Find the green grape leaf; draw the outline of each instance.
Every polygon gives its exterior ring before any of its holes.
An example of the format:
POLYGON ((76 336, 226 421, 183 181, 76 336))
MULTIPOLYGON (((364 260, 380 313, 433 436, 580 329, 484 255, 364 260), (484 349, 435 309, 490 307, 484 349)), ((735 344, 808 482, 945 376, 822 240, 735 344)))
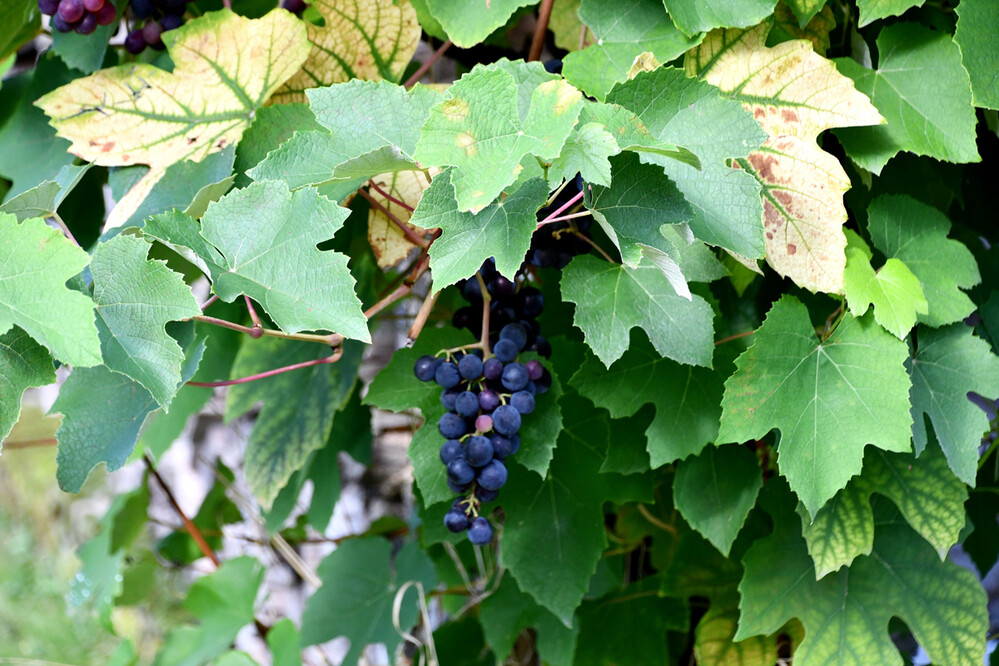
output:
POLYGON ((827 53, 831 45, 831 32, 835 29, 837 22, 831 6, 824 4, 825 0, 793 0, 789 2, 779 2, 774 13, 774 26, 768 38, 771 43, 777 43, 794 39, 804 39, 809 41, 814 51, 823 56, 827 53), (798 18, 798 10, 801 8, 803 19, 798 18))
POLYGON ((447 170, 434 178, 417 205, 409 222, 414 225, 425 228, 439 227, 443 233, 430 247, 430 265, 436 291, 473 275, 489 257, 495 257, 497 270, 512 280, 519 269, 530 246, 532 235, 537 227, 537 212, 548 198, 548 185, 541 179, 530 179, 508 196, 492 203, 475 213, 461 211, 456 203, 452 186, 454 170, 447 170))
POLYGON ((620 251, 623 263, 633 268, 638 266, 644 253, 666 253, 669 245, 661 231, 662 226, 684 223, 693 218, 693 210, 673 183, 658 166, 641 163, 638 155, 628 152, 613 160, 611 173, 612 183, 610 187, 595 186, 584 189, 586 206, 620 251))
POLYGON ((678 30, 668 16, 660 0, 626 0, 610 3, 593 0, 582 0, 578 12, 579 18, 592 31, 595 41, 585 49, 575 51, 564 58, 563 74, 568 81, 601 101, 616 83, 625 81, 636 58, 643 53, 649 53, 662 62, 673 60, 698 43, 701 37, 688 37, 678 30))
POLYGON ((836 157, 820 149, 816 142, 819 133, 832 127, 868 125, 884 122, 866 96, 856 91, 852 81, 836 71, 834 64, 815 53, 806 40, 793 40, 768 48, 765 41, 772 23, 768 21, 749 30, 717 30, 708 35, 700 46, 688 53, 684 61, 687 75, 697 75, 741 103, 756 118, 769 137, 762 147, 735 163, 758 180, 762 188, 764 224, 767 262, 780 274, 813 291, 842 293, 846 239, 841 228, 848 215, 841 196, 850 188, 850 181, 836 157))
POLYGON ((776 4, 776 0, 664 0, 666 8, 674 22, 683 32, 689 35, 710 30, 717 27, 726 27, 743 28, 755 25, 772 13, 776 4))
POLYGON ((243 135, 236 148, 234 166, 236 173, 236 186, 243 188, 252 181, 247 172, 264 161, 268 154, 276 150, 297 132, 305 132, 323 129, 306 103, 289 103, 272 105, 263 107, 256 112, 253 122, 243 135))
POLYGON ((310 5, 322 16, 323 25, 305 22, 312 50, 304 64, 273 96, 276 103, 300 102, 305 100, 306 90, 355 79, 398 81, 419 44, 421 31, 415 10, 408 0, 370 0, 360 3, 343 0, 317 0, 310 5))
POLYGON ((848 569, 815 580, 814 569, 788 498, 782 498, 788 506, 776 512, 774 534, 756 541, 743 558, 745 574, 740 584, 740 621, 736 639, 772 632, 794 617, 804 625, 805 637, 795 652, 795 663, 880 664, 900 666, 904 663, 888 634, 889 621, 894 615, 904 621, 934 663, 976 664, 985 652, 985 639, 988 623, 985 593, 973 573, 949 561, 941 561, 930 547, 899 518, 878 521, 872 555, 858 557, 848 569))
POLYGON ((495 655, 509 655, 520 633, 526 628, 535 628, 537 635, 537 651, 542 657, 543 663, 553 666, 571 666, 574 662, 579 626, 568 628, 554 615, 534 602, 530 596, 520 590, 512 576, 505 576, 494 593, 485 599, 480 606, 479 619, 485 639, 495 655))
POLYGON ((975 117, 968 74, 961 64, 961 51, 948 35, 908 21, 885 26, 877 38, 877 49, 880 57, 877 70, 868 69, 851 59, 836 59, 836 67, 855 82, 857 89, 867 95, 887 121, 886 125, 862 128, 839 129, 834 132, 849 157, 865 169, 878 175, 890 159, 902 150, 950 162, 976 162, 980 160, 975 141, 975 117), (925 81, 933 81, 933 86, 926 86, 925 81))
POLYGON ((266 640, 273 659, 272 666, 301 666, 300 641, 299 633, 294 623, 289 618, 283 618, 271 626, 267 633, 266 640))
POLYGON ((619 153, 620 149, 614 136, 608 132, 606 127, 595 121, 575 126, 566 141, 559 156, 553 161, 549 174, 549 179, 571 179, 578 172, 586 182, 609 187, 611 183, 611 165, 608 158, 619 153))
POLYGON ((200 625, 175 628, 169 632, 162 648, 155 658, 154 666, 175 666, 204 663, 221 655, 230 648, 240 629, 254 621, 254 602, 266 571, 259 561, 251 557, 240 557, 222 563, 217 570, 195 581, 191 586, 184 601, 184 607, 199 620, 200 625))
POLYGON ((843 278, 845 294, 851 314, 855 317, 863 316, 873 304, 875 319, 881 326, 900 339, 904 339, 915 324, 919 314, 928 315, 928 306, 919 280, 902 261, 891 257, 875 272, 863 250, 855 247, 847 247, 846 254, 847 260, 843 278))
POLYGON ((581 0, 554 0, 552 6, 548 27, 552 33, 556 46, 568 52, 573 52, 585 47, 589 41, 582 37, 586 28, 578 16, 578 10, 581 4, 581 0))
POLYGON ((113 5, 117 5, 117 18, 108 25, 97 25, 93 32, 88 35, 82 35, 73 30, 66 32, 51 30, 52 42, 51 51, 61 57, 69 67, 88 74, 100 69, 105 59, 109 39, 117 33, 124 9, 127 3, 122 0, 106 0, 113 5))
POLYGON ((311 110, 322 129, 301 128, 248 173, 256 180, 271 179, 285 180, 292 188, 331 181, 345 181, 358 177, 368 177, 392 171, 415 169, 416 165, 412 157, 418 140, 420 128, 428 118, 431 108, 442 99, 441 93, 417 84, 410 92, 393 83, 354 80, 349 82, 307 91, 311 110))
POLYGON ((843 320, 825 341, 817 339, 804 305, 792 296, 784 296, 773 306, 755 336, 753 345, 736 360, 737 371, 726 381, 718 442, 741 442, 765 436, 774 427, 781 431, 778 450, 780 471, 812 516, 862 468, 863 449, 868 443, 887 451, 910 451, 912 417, 908 413, 910 381, 902 364, 908 356, 906 345, 880 328, 871 318, 843 320))
POLYGON ((713 350, 713 316, 710 306, 698 295, 689 300, 677 294, 659 268, 645 258, 636 269, 606 262, 590 256, 578 256, 564 269, 561 282, 563 298, 576 304, 574 322, 584 333, 588 344, 597 356, 608 367, 623 355, 627 348, 630 329, 637 326, 643 328, 658 353, 680 363, 710 367, 713 350))
POLYGON ((534 0, 425 0, 430 13, 454 44, 463 48, 469 48, 481 42, 495 30, 504 25, 519 8, 532 4, 534 0))
MULTIPOLYGON (((317 573, 323 584, 307 602, 302 618, 302 645, 308 647, 343 635, 351 641, 343 663, 356 663, 366 645, 383 642, 391 655, 402 638, 393 626, 393 603, 401 586, 411 581, 421 584, 426 594, 436 586, 436 578, 432 563, 415 542, 409 542, 392 558, 392 545, 388 540, 375 537, 343 541, 318 567, 317 573)), ((412 627, 419 616, 416 590, 408 590, 399 607, 399 624, 404 627, 412 627)))
POLYGON ((969 498, 964 483, 951 473, 939 446, 929 447, 918 457, 911 453, 888 453, 872 448, 866 453, 862 475, 854 478, 819 511, 811 522, 804 512, 800 512, 803 535, 814 564, 817 579, 850 564, 856 557, 871 554, 875 532, 874 512, 871 507, 871 495, 876 493, 890 499, 898 508, 910 526, 932 546, 941 560, 945 559, 949 550, 956 542, 965 522, 964 502, 969 498))
MULTIPOLYGON (((226 405, 225 418, 230 421, 262 402, 263 406, 256 419, 247 446, 245 465, 247 483, 264 509, 269 510, 277 494, 286 484, 293 473, 303 467, 311 454, 326 444, 337 412, 345 406, 354 385, 362 351, 357 343, 345 343, 342 358, 334 364, 320 364, 235 386, 229 392, 226 405)), ((330 348, 310 342, 266 337, 242 346, 233 364, 232 373, 234 377, 244 377, 275 368, 331 357, 330 348)))
POLYGON ((0 7, 0 61, 15 51, 39 29, 41 15, 36 3, 31 0, 13 0, 0 7))
POLYGON ((886 195, 875 198, 868 208, 868 228, 873 244, 887 256, 902 261, 919 280, 928 305, 928 314, 919 314, 917 318, 919 322, 936 327, 960 321, 975 310, 974 302, 960 289, 967 289, 979 283, 981 279, 976 261, 969 249, 961 242, 947 238, 951 223, 944 214, 930 206, 904 195, 886 195))
POLYGON ((999 71, 999 45, 996 41, 996 26, 999 26, 999 6, 989 0, 965 0, 957 9, 958 20, 954 38, 961 51, 962 63, 969 74, 974 106, 999 110, 999 81, 996 76, 999 71))
POLYGON ((77 79, 38 99, 36 103, 49 117, 59 136, 71 140, 70 153, 103 166, 149 165, 150 169, 117 204, 106 223, 108 229, 122 225, 131 215, 171 164, 185 159, 198 161, 238 141, 259 107, 302 65, 310 48, 304 23, 279 8, 260 19, 247 19, 224 9, 206 14, 164 34, 164 41, 175 67, 170 73, 145 63, 128 63, 77 79))
POLYGON ((989 430, 989 420, 986 414, 966 398, 969 391, 988 396, 999 396, 999 357, 993 354, 988 342, 975 336, 969 327, 960 323, 941 329, 918 329, 918 348, 908 364, 913 386, 912 393, 913 437, 916 454, 922 452, 928 440, 924 414, 929 417, 935 434, 955 475, 969 485, 975 485, 982 433, 989 430))
POLYGON ((156 401, 167 410, 178 387, 184 355, 178 343, 165 332, 166 323, 202 314, 198 304, 181 275, 170 270, 163 261, 148 261, 147 256, 151 245, 142 239, 132 236, 119 235, 97 246, 91 264, 94 285, 93 291, 103 359, 109 369, 123 374, 138 382, 148 390, 156 401))
POLYGON ((716 438, 721 411, 720 404, 723 390, 722 380, 714 370, 679 364, 660 356, 646 340, 636 340, 621 358, 607 368, 594 355, 588 355, 572 378, 570 385, 601 408, 606 408, 615 419, 634 415, 644 404, 653 403, 657 414, 645 431, 646 446, 653 469, 700 452, 716 438))
POLYGON ((724 247, 743 256, 755 258, 764 256, 764 238, 759 184, 751 175, 728 165, 726 160, 746 157, 768 137, 750 114, 736 101, 725 99, 716 87, 688 77, 679 69, 659 68, 652 71, 639 73, 631 80, 617 85, 608 93, 607 102, 618 104, 635 113, 653 137, 661 141, 680 143, 699 157, 700 168, 652 153, 643 153, 643 160, 661 165, 696 212, 689 224, 694 235, 707 243, 724 247))
POLYGON ((518 587, 551 612, 567 627, 571 626, 573 614, 584 594, 606 544, 602 507, 604 500, 642 499, 650 489, 628 477, 599 473, 610 436, 609 421, 604 411, 593 408, 591 403, 570 393, 562 397, 561 404, 565 422, 552 463, 544 480, 533 474, 512 473, 504 489, 503 507, 507 517, 502 537, 501 563, 517 581, 518 587))
POLYGON ((19 223, 13 214, 0 213, 0 252, 5 258, 0 267, 0 335, 17 325, 51 351, 54 357, 64 363, 82 367, 94 366, 102 362, 100 345, 94 320, 93 302, 85 295, 66 287, 66 282, 87 266, 89 258, 85 251, 74 245, 57 229, 47 226, 42 219, 34 218, 19 223))
POLYGON ((756 500, 763 481, 759 463, 754 453, 741 445, 730 445, 719 447, 708 445, 698 455, 677 462, 673 491, 675 506, 691 526, 703 535, 723 554, 728 556, 735 540, 756 500))
POLYGON ((32 339, 25 331, 18 327, 14 327, 0 336, 0 452, 4 440, 18 421, 22 394, 28 387, 39 387, 54 383, 56 379, 52 358, 47 350, 32 339))
POLYGON ((576 122, 583 104, 581 93, 562 79, 548 80, 533 88, 528 108, 518 104, 518 79, 507 66, 478 66, 447 89, 445 100, 432 108, 428 119, 423 126, 414 156, 423 167, 452 165, 458 168, 451 177, 459 210, 476 212, 488 205, 514 180, 522 169, 521 160, 528 154, 548 161, 556 158, 576 122))
POLYGON ((291 333, 307 330, 332 330, 347 337, 369 342, 370 336, 360 303, 354 292, 354 280, 347 267, 347 256, 334 251, 319 251, 315 245, 332 238, 350 213, 311 189, 290 192, 284 182, 262 181, 231 193, 210 205, 202 218, 200 236, 209 248, 189 246, 205 260, 216 264, 218 268, 212 271, 213 290, 223 301, 231 302, 243 293, 259 303, 282 330, 291 333))
MULTIPOLYGON (((63 420, 55 436, 58 442, 56 475, 60 488, 69 492, 78 492, 92 469, 103 461, 109 473, 124 465, 132 452, 146 417, 157 408, 157 403, 151 394, 138 383, 103 366, 89 368, 76 367, 60 388, 59 395, 49 412, 63 414, 63 420)), ((181 372, 181 382, 187 382, 195 372, 204 351, 204 344, 199 342, 188 355, 181 372)))
POLYGON ((58 210, 59 206, 68 194, 72 191, 89 169, 89 165, 79 166, 67 165, 62 167, 52 180, 46 180, 31 189, 12 197, 0 205, 0 212, 6 212, 15 215, 19 221, 34 217, 46 218, 50 216, 58 210))
MULTIPOLYGON (((797 18, 799 26, 806 26, 826 5, 827 0, 786 0, 786 4, 792 11, 797 18)), ((779 6, 775 12, 776 13, 780 11, 779 6)))
POLYGON ((922 4, 920 0, 857 0, 857 6, 859 10, 860 16, 858 27, 864 27, 872 23, 877 20, 893 16, 899 16, 912 7, 922 4))

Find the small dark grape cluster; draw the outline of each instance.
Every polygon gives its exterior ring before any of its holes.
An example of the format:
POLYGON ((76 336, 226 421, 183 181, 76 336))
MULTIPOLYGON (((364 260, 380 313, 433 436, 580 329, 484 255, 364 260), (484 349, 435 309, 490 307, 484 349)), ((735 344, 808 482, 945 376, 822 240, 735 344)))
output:
POLYGON ((109 25, 117 19, 117 14, 115 6, 112 0, 37 0, 37 6, 42 13, 51 17, 51 26, 54 30, 64 33, 74 31, 83 35, 88 35, 94 32, 98 26, 109 25))
POLYGON ((165 46, 162 40, 162 33, 178 28, 183 24, 188 0, 131 0, 131 12, 136 20, 136 26, 130 31, 125 40, 125 47, 128 52, 134 55, 140 54, 147 46, 156 50, 163 50, 165 46))
POLYGON ((546 393, 551 385, 551 374, 535 359, 522 363, 516 360, 527 345, 528 331, 519 323, 507 323, 501 329, 488 357, 480 349, 442 352, 444 356, 423 356, 416 361, 414 372, 421 381, 434 381, 443 389, 440 399, 447 411, 438 421, 438 430, 446 440, 440 450, 440 458, 447 470, 447 483, 453 492, 460 494, 444 518, 445 527, 455 533, 466 531, 472 544, 485 545, 493 539, 493 526, 482 513, 482 504, 495 500, 501 487, 506 483, 508 472, 504 461, 519 450, 522 418, 535 410, 535 395, 546 393))
POLYGON ((297 16, 301 16, 307 7, 307 5, 304 0, 283 0, 281 6, 286 10, 291 12, 297 16))
MULTIPOLYGON (((547 223, 536 230, 532 237, 531 245, 525 259, 527 263, 539 268, 564 268, 574 256, 588 253, 592 250, 590 244, 575 232, 588 235, 593 221, 591 217, 581 217, 574 219, 547 223)), ((543 218, 550 213, 555 211, 580 191, 585 184, 579 176, 570 182, 548 206, 539 212, 539 218, 543 218)))

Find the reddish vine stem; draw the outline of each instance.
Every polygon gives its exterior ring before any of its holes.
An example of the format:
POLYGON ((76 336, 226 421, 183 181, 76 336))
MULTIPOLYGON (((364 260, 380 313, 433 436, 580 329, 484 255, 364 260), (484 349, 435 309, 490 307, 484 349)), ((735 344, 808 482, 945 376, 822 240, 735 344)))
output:
POLYGON ((491 354, 489 343, 490 309, 491 298, 484 280, 480 272, 476 272, 475 277, 480 287, 483 304, 480 344, 486 358, 488 358, 491 354))
POLYGON ((412 347, 427 321, 432 310, 440 293, 439 291, 428 295, 421 306, 408 333, 406 347, 412 347))
POLYGON ((315 360, 302 362, 270 370, 241 378, 230 380, 211 382, 200 382, 188 381, 187 385, 199 387, 205 387, 212 388, 247 383, 291 371, 304 368, 318 365, 334 363, 338 361, 343 353, 342 346, 338 346, 330 356, 315 360))
POLYGON ((43 438, 45 439, 25 440, 23 441, 7 442, 3 444, 4 450, 23 448, 30 448, 50 446, 55 446, 58 441, 54 438, 43 438))
POLYGON ((153 462, 148 454, 144 454, 144 462, 151 475, 155 478, 176 513, 183 523, 185 531, 189 534, 196 543, 204 556, 208 558, 212 561, 216 568, 220 566, 220 562, 215 554, 196 525, 186 516, 169 487, 157 471, 153 462))
POLYGON ((56 212, 51 212, 50 216, 57 224, 63 233, 72 243, 78 247, 81 246, 66 224, 56 212))
POLYGON ((586 235, 578 230, 574 230, 573 234, 583 240, 596 250, 602 256, 610 263, 616 263, 612 257, 602 248, 586 235))
POLYGON ((551 223, 570 220, 582 217, 590 216, 592 213, 588 210, 573 213, 556 217, 551 219, 546 218, 545 223, 551 223))
POLYGON ((427 247, 427 241, 421 237, 407 224, 400 220, 383 205, 372 197, 364 189, 359 189, 358 193, 369 202, 368 203, 384 214, 398 227, 410 242, 421 247, 427 247))
POLYGON ((538 228, 552 221, 556 218, 563 212, 569 208, 581 199, 583 198, 584 194, 582 190, 561 206, 552 213, 547 216, 540 221, 537 226, 538 228))
POLYGON ((249 313, 250 318, 253 323, 251 337, 258 338, 262 336, 263 327, 260 319, 255 310, 249 297, 245 295, 243 297, 249 313))
POLYGON ((214 294, 209 298, 208 298, 204 304, 199 308, 203 311, 205 310, 212 304, 219 299, 217 294, 214 294))
POLYGON ((528 56, 527 61, 539 60, 542 52, 545 35, 547 31, 553 4, 553 0, 543 0, 539 8, 539 12, 538 19, 528 56))
POLYGON ((279 330, 269 329, 256 329, 213 317, 202 315, 197 315, 189 319, 200 322, 220 326, 248 334, 254 337, 267 336, 321 343, 335 348, 342 343, 343 338, 340 334, 334 333, 327 335, 300 333, 290 334, 279 330))
POLYGON ((752 335, 757 332, 754 330, 749 330, 723 338, 719 340, 714 343, 715 346, 731 341, 752 335))
POLYGON ((433 53, 403 85, 407 89, 415 85, 430 68, 452 45, 451 40, 447 40, 433 53))
POLYGON ((372 179, 369 182, 370 186, 374 188, 377 192, 390 201, 403 208, 411 212, 415 209, 399 199, 394 197, 382 188, 372 179))

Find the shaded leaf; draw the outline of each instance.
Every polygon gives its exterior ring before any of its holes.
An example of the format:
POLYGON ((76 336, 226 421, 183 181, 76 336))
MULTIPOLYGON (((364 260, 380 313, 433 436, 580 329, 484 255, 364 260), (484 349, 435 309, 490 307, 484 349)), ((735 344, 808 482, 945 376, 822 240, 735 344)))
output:
POLYGON ((720 26, 739 28, 749 27, 758 23, 772 12, 777 0, 664 0, 667 9, 674 22, 684 33, 692 35, 698 32, 704 32, 720 26))
POLYGON ((961 51, 962 64, 969 74, 974 106, 999 109, 999 48, 996 29, 999 24, 999 6, 988 0, 965 0, 957 9, 958 20, 954 38, 961 51))
POLYGON ((459 47, 469 48, 484 40, 489 34, 506 23, 518 8, 532 4, 534 0, 425 0, 430 13, 438 22, 449 38, 459 47))
POLYGON ((5 439, 11 432, 19 418, 22 394, 28 387, 38 387, 54 383, 56 379, 52 358, 46 349, 33 340, 25 331, 18 327, 14 327, 0 336, 0 452, 5 439))

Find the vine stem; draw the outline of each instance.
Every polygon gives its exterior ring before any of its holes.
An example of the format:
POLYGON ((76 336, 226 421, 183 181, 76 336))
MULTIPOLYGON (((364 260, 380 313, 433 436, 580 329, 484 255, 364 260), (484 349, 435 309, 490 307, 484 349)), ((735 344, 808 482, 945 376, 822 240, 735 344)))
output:
POLYGON ((560 216, 550 219, 546 219, 545 223, 551 223, 570 220, 582 217, 590 216, 592 213, 588 210, 584 211, 580 211, 578 212, 560 216))
POLYGON ((176 513, 183 523, 185 531, 192 537, 205 557, 209 558, 217 568, 221 565, 219 560, 196 525, 188 518, 180 506, 171 490, 156 469, 154 463, 147 452, 143 457, 146 466, 150 473, 156 480, 176 513))
POLYGON ((321 343, 337 348, 343 341, 343 337, 337 333, 326 335, 299 333, 292 334, 272 329, 257 329, 245 326, 214 317, 203 315, 196 315, 190 319, 198 322, 220 326, 248 334, 252 337, 266 336, 321 343))
POLYGON ((258 338, 262 336, 263 327, 260 319, 255 310, 249 297, 244 294, 243 298, 247 307, 251 320, 253 323, 251 337, 258 338))
POLYGON ((540 59, 543 47, 545 35, 547 30, 554 0, 543 0, 539 8, 539 12, 538 19, 528 56, 527 61, 534 61, 540 59))
POLYGON ((218 295, 213 293, 200 308, 203 312, 205 310, 212 304, 218 300, 218 295))
POLYGON ((49 214, 57 224, 63 233, 72 243, 78 247, 80 247, 80 245, 66 224, 58 214, 57 212, 53 211, 49 214))
POLYGON ((490 358, 491 352, 489 342, 490 308, 491 298, 480 272, 476 272, 475 276, 481 290, 483 305, 480 342, 485 358, 490 358))
POLYGON ((374 188, 377 192, 390 201, 403 208, 411 212, 415 210, 413 207, 394 197, 383 189, 371 178, 369 181, 370 186, 374 188))
POLYGON ((452 45, 452 41, 448 39, 437 49, 403 85, 407 89, 416 84, 429 69, 452 45))
POLYGON ((420 237, 409 225, 403 222, 393 214, 383 205, 372 197, 369 193, 360 188, 357 192, 373 206, 389 218, 402 232, 410 242, 422 248, 426 248, 428 244, 425 239, 420 237))
POLYGON ((57 440, 54 438, 44 438, 42 439, 28 440, 13 442, 8 442, 3 444, 3 450, 25 448, 29 448, 51 446, 57 445, 57 440))
POLYGON ((616 263, 610 255, 590 238, 578 230, 576 230, 572 233, 583 240, 596 250, 600 254, 610 263, 616 263))
POLYGON ((330 356, 318 359, 298 363, 266 371, 245 377, 237 379, 213 382, 198 382, 190 381, 185 384, 192 386, 213 388, 247 383, 272 376, 295 370, 318 365, 334 363, 338 361, 342 355, 343 351, 342 346, 338 346, 330 356))
POLYGON ((555 219, 563 212, 569 208, 584 197, 584 193, 582 190, 553 212, 538 222, 537 229, 555 219))
POLYGON ((440 293, 439 291, 428 295, 422 304, 407 335, 406 347, 412 347, 426 323, 440 293))
POLYGON ((736 334, 728 336, 717 341, 713 344, 716 346, 720 345, 724 343, 745 337, 755 334, 757 332, 754 330, 749 330, 736 334))

